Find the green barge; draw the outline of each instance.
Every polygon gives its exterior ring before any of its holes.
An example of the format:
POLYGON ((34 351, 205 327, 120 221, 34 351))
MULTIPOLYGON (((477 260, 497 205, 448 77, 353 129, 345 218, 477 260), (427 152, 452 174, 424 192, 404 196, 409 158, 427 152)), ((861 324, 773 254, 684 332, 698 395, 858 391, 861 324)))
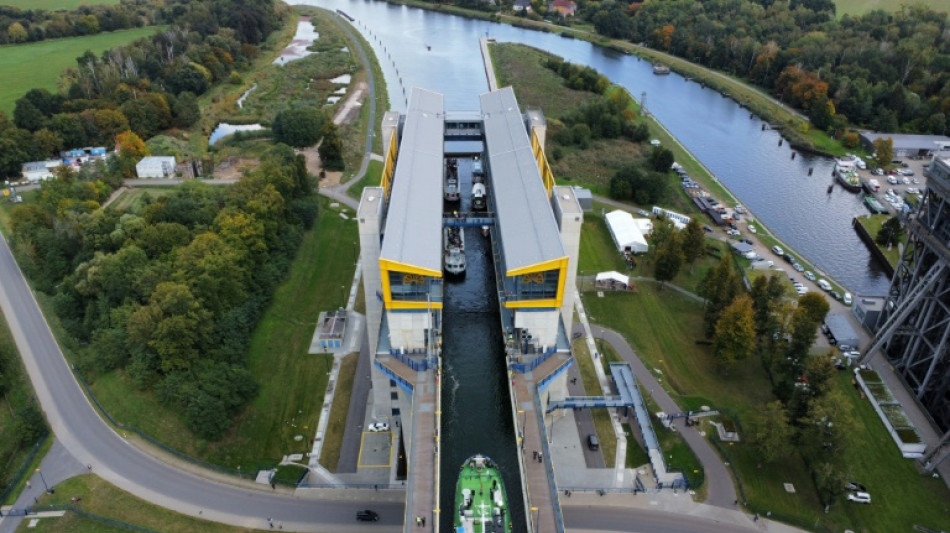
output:
POLYGON ((457 484, 456 495, 455 532, 460 533, 509 533, 511 529, 511 521, 504 484, 497 466, 490 458, 479 454, 471 457, 462 465, 457 484))

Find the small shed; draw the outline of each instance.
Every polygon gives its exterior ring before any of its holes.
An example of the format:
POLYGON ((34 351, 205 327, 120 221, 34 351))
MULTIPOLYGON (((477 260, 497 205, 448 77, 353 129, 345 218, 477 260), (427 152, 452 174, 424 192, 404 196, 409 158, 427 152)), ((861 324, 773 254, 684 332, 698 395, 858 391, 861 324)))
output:
POLYGON ((598 288, 605 288, 627 290, 631 288, 629 277, 618 272, 614 271, 596 273, 595 282, 598 288))
POLYGON ((56 159, 50 159, 50 160, 30 162, 22 164, 21 173, 24 178, 32 183, 36 183, 47 179, 51 179, 55 177, 53 170, 63 164, 62 160, 56 159))
POLYGON ((829 329, 831 334, 836 341, 838 345, 849 345, 858 348, 860 339, 849 321, 846 313, 835 313, 827 315, 825 322, 829 329))
POLYGON ((172 176, 175 172, 175 168, 177 163, 174 156, 148 156, 139 161, 136 165, 136 170, 138 178, 166 178, 172 176))
POLYGON ((649 248, 647 241, 631 214, 625 211, 620 210, 616 210, 606 214, 606 221, 612 238, 619 252, 624 253, 646 253, 649 248))
POLYGON ((885 301, 883 297, 865 297, 857 296, 851 310, 852 314, 856 317, 861 325, 868 331, 873 333, 877 331, 877 324, 883 310, 885 301))
POLYGON ((341 348, 345 334, 346 327, 347 313, 345 309, 341 308, 337 310, 329 312, 321 312, 318 319, 315 337, 317 338, 320 347, 324 352, 335 349, 341 348))

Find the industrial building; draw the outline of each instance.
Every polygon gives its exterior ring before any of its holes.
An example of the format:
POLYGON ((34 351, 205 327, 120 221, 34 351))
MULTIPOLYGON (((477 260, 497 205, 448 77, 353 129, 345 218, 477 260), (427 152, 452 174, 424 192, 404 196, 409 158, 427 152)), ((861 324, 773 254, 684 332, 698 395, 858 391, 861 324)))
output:
MULTIPOLYGON (((372 359, 372 413, 380 421, 399 416, 409 438, 405 439, 412 491, 407 496, 407 519, 439 506, 432 479, 438 478, 442 308, 444 228, 477 227, 490 237, 499 303, 507 372, 526 375, 518 384, 533 383, 537 391, 544 390, 547 403, 567 397, 567 369, 572 363, 569 336, 572 327, 575 283, 583 211, 573 188, 556 186, 543 150, 546 123, 538 109, 522 113, 510 87, 481 95, 479 111, 445 111, 442 94, 414 88, 405 115, 388 111, 382 121, 384 164, 380 186, 364 188, 357 213, 369 349, 372 359), (458 159, 487 186, 487 209, 460 213, 458 206, 447 209, 443 201, 443 175, 458 159)), ((548 483, 542 483, 525 500, 559 515, 558 503, 551 501, 548 483)), ((526 401, 512 388, 512 400, 521 410, 526 401)), ((537 430, 521 428, 522 439, 532 437, 537 430)))
POLYGON ((950 158, 936 158, 931 165, 927 190, 917 210, 904 218, 909 241, 893 278, 891 287, 881 310, 877 325, 877 333, 866 358, 880 347, 905 381, 917 399, 943 431, 950 429, 950 268, 950 158))

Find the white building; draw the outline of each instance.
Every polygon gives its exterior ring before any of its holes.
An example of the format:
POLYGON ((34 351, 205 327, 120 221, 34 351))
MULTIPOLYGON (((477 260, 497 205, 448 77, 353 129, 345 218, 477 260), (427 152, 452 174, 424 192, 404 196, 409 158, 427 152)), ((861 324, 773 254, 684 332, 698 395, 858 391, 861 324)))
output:
POLYGON ((64 163, 58 159, 53 159, 49 160, 23 163, 21 172, 23 177, 32 183, 36 183, 47 179, 51 179, 55 177, 53 170, 64 163))
POLYGON ((612 238, 619 252, 623 253, 626 252, 638 254, 648 252, 648 244, 639 224, 635 221, 631 214, 625 211, 620 210, 616 210, 606 214, 606 221, 612 238))
POLYGON ((176 160, 174 156, 150 156, 144 158, 137 163, 136 168, 138 178, 166 178, 174 175, 176 164, 176 160))

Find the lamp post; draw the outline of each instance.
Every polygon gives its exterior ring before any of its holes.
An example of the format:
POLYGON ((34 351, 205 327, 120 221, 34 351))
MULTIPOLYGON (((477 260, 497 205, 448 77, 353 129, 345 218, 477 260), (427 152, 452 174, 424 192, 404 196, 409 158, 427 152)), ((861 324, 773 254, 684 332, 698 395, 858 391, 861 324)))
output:
POLYGON ((40 468, 36 468, 36 473, 38 473, 44 486, 44 488, 46 492, 51 494, 53 492, 49 487, 45 480, 45 478, 42 473, 40 468))

